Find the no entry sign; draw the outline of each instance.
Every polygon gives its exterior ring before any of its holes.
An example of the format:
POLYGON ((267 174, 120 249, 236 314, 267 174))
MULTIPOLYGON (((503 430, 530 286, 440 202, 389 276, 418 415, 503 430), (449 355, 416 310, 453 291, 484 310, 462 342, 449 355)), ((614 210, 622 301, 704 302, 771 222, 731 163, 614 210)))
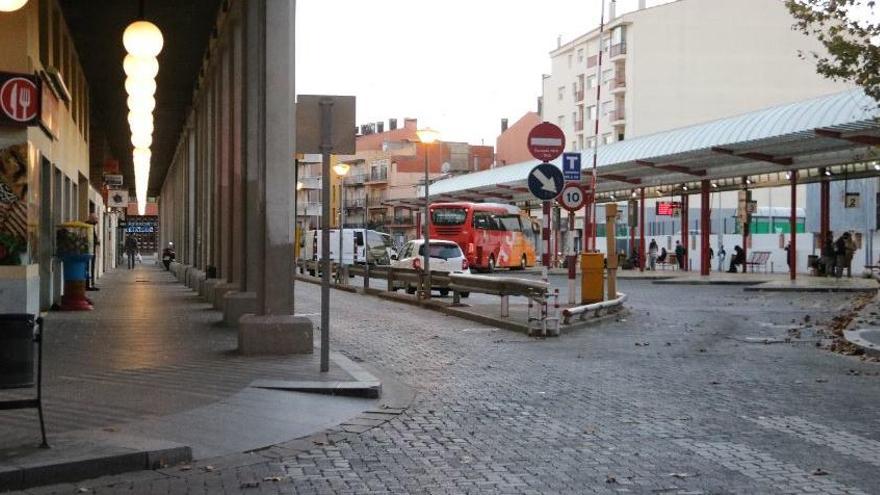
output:
POLYGON ((564 149, 565 143, 565 137, 563 131, 557 126, 548 122, 544 122, 534 127, 530 132, 527 139, 527 143, 528 149, 532 156, 543 162, 548 162, 555 159, 561 155, 564 149))
POLYGON ((5 124, 26 125, 34 125, 38 123, 41 107, 41 95, 39 83, 35 76, 19 74, 0 73, 0 122, 5 124))

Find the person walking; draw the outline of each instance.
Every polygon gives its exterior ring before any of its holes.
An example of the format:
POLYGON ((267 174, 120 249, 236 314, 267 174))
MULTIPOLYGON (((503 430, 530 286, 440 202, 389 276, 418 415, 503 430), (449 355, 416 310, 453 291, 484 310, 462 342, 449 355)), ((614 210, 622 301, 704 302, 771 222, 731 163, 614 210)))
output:
POLYGON ((676 260, 678 264, 680 270, 684 271, 684 257, 686 250, 681 244, 681 242, 677 240, 675 250, 676 260))
POLYGON ((834 274, 835 259, 834 250, 833 233, 829 231, 823 242, 821 253, 822 274, 827 277, 834 274))
POLYGON ((656 265, 658 254, 658 246, 655 240, 653 238, 649 245, 648 251, 649 263, 649 269, 652 271, 656 271, 656 265))
POLYGON ((135 261, 138 250, 138 245, 137 241, 134 236, 130 235, 126 237, 124 248, 128 259, 128 270, 133 269, 135 265, 135 261))
POLYGON ((743 273, 746 273, 744 262, 745 264, 745 254, 743 250, 740 246, 736 245, 734 248, 734 253, 731 259, 730 265, 727 273, 737 273, 737 265, 743 265, 743 273))
POLYGON ((853 257, 857 247, 854 241, 850 232, 846 232, 843 234, 845 245, 845 264, 846 274, 847 278, 851 278, 851 266, 853 257))
POLYGON ((834 242, 834 254, 835 258, 834 265, 834 276, 839 279, 843 274, 843 270, 846 263, 846 251, 847 253, 845 234, 843 234, 834 242))
POLYGON ((721 272, 724 270, 724 264, 727 254, 723 245, 724 244, 719 244, 719 251, 717 255, 718 261, 718 271, 721 272))
POLYGON ((784 250, 786 253, 786 259, 787 265, 789 269, 790 270, 792 262, 791 257, 791 243, 787 242, 784 248, 784 250))

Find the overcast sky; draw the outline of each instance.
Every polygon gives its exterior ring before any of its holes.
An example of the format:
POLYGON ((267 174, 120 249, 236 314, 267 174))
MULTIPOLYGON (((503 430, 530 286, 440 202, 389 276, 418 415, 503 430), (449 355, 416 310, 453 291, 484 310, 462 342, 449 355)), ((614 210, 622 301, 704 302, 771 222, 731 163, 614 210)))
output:
MULTIPOLYGON (((500 130, 500 118, 509 118, 511 124, 526 112, 536 109, 536 101, 541 92, 541 75, 550 71, 549 52, 556 47, 557 37, 562 36, 563 43, 598 26, 601 5, 599 0, 377 0, 299 0, 297 4, 296 57, 296 90, 298 94, 339 94, 357 96, 357 124, 397 119, 401 126, 403 117, 418 117, 420 127, 430 126, 440 132, 443 140, 493 145, 500 130)), ((618 0, 617 14, 634 9, 637 0, 618 0)), ((648 0, 648 6, 665 3, 670 0, 648 0)))

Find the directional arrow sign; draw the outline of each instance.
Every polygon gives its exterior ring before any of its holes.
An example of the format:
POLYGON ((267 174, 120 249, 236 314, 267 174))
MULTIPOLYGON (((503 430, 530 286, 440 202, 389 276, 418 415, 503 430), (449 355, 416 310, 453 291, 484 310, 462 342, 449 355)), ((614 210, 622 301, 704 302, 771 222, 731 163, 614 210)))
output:
POLYGON ((561 170, 552 164, 546 163, 542 163, 532 169, 528 177, 528 186, 531 193, 537 198, 541 200, 551 200, 557 197, 561 191, 564 185, 563 175, 561 170))

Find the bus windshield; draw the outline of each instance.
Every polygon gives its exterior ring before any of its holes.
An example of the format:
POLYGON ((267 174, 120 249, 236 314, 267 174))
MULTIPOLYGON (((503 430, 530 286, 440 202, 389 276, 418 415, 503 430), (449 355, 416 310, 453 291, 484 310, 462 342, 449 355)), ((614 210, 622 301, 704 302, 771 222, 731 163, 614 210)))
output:
POLYGON ((432 211, 432 221, 434 225, 459 225, 464 224, 467 216, 467 211, 462 208, 437 208, 432 211))

